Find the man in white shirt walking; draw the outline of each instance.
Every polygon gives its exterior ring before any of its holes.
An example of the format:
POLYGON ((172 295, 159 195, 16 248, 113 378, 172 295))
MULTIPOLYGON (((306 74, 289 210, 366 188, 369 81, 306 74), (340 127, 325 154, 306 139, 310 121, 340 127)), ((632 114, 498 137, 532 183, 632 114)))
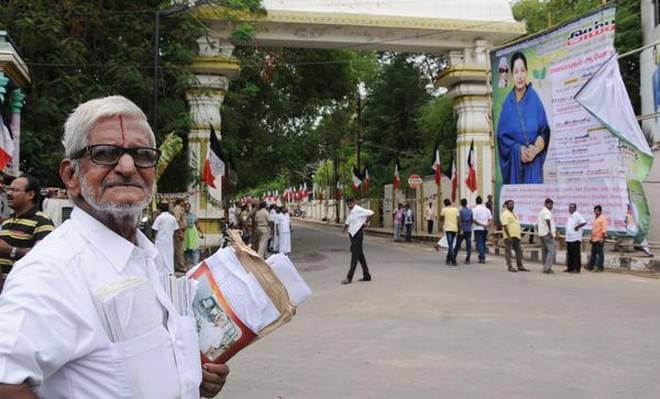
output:
POLYGON ((370 220, 374 212, 356 205, 355 200, 351 198, 347 201, 347 205, 350 211, 346 219, 343 232, 348 231, 351 244, 351 261, 349 270, 346 279, 342 280, 342 284, 351 284, 358 260, 362 268, 363 277, 359 281, 370 281, 371 277, 363 250, 363 228, 370 220))
POLYGON ((564 272, 575 273, 580 273, 581 267, 581 243, 583 235, 583 228, 586 224, 586 220, 577 212, 577 207, 575 203, 571 203, 569 206, 569 215, 567 219, 566 226, 567 260, 567 268, 564 272))
POLYGON ((154 221, 152 228, 156 233, 154 243, 162 257, 165 264, 170 274, 174 274, 174 234, 180 228, 176 219, 169 211, 168 203, 161 203, 159 206, 160 213, 154 221))
POLYGON ((553 274, 552 265, 554 264, 556 252, 555 242, 556 236, 556 227, 552 213, 554 201, 548 197, 545 201, 544 206, 539 213, 537 223, 537 229, 542 245, 542 251, 543 273, 548 274, 553 274))
POLYGON ((484 205, 481 197, 477 195, 476 202, 476 206, 473 208, 474 234, 479 263, 485 263, 486 253, 486 243, 488 231, 492 218, 491 211, 484 205))
MULTIPOLYGON (((162 275, 168 272, 160 260, 156 248, 138 229, 141 212, 150 202, 153 192, 156 164, 159 156, 154 136, 144 114, 135 104, 123 97, 112 96, 83 103, 70 115, 65 125, 63 141, 66 158, 60 164, 60 175, 75 206, 70 218, 15 264, 0 298, 0 398, 184 398, 213 397, 221 390, 229 370, 224 364, 201 364, 198 339, 194 319, 179 315, 161 283, 162 275), (118 291, 125 306, 117 309, 119 319, 141 317, 129 331, 137 335, 117 337, 106 325, 107 321, 99 310, 99 303, 110 288, 136 281, 143 287, 138 297, 133 291, 118 291)), ((123 327, 114 323, 114 327, 125 333, 123 327)))

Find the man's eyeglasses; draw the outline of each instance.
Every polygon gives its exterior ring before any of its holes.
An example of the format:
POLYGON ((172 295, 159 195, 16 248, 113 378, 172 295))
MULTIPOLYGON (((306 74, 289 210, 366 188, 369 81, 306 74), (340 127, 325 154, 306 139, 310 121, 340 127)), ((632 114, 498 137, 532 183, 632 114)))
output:
POLYGON ((69 159, 77 159, 82 158, 85 154, 89 154, 91 161, 99 165, 112 166, 117 164, 122 156, 127 153, 132 157, 136 167, 141 168, 150 168, 155 166, 161 153, 158 149, 147 147, 140 147, 126 148, 118 146, 106 144, 96 144, 87 146, 73 154, 69 159))

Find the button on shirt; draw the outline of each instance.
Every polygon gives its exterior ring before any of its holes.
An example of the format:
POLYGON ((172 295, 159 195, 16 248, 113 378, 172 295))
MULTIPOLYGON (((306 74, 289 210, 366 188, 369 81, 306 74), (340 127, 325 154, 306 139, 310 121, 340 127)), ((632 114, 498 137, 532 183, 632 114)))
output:
POLYGON ((357 205, 355 205, 351 211, 346 219, 345 224, 347 227, 349 235, 352 237, 359 232, 366 222, 368 218, 374 215, 373 211, 363 208, 357 205))
POLYGON ((194 319, 176 314, 160 283, 161 273, 166 273, 155 248, 141 232, 137 232, 136 245, 119 236, 84 211, 75 208, 70 219, 52 233, 15 265, 0 296, 0 383, 11 384, 29 383, 40 397, 51 398, 198 398, 201 375, 199 348, 194 319), (155 319, 156 327, 143 335, 117 343, 110 340, 95 304, 94 293, 110 284, 128 278, 138 278, 147 281, 147 287, 152 287, 156 299, 148 309, 141 309, 161 315, 155 319), (135 367, 135 356, 139 358, 147 367, 135 367))
POLYGON ((585 219, 576 211, 568 216, 566 224, 566 242, 578 242, 582 240, 583 232, 583 227, 579 228, 576 232, 575 227, 581 224, 586 223, 585 219))
POLYGON ((553 219, 551 211, 547 208, 543 207, 539 213, 537 222, 538 232, 539 236, 542 237, 547 236, 550 232, 554 236, 556 232, 556 228, 555 223, 553 219), (550 220, 551 229, 549 229, 546 220, 550 220))
MULTIPOLYGON (((474 221, 479 223, 483 225, 488 225, 490 220, 492 219, 492 215, 490 210, 482 204, 480 204, 473 208, 473 217, 474 221)), ((481 226, 475 223, 473 229, 473 230, 477 231, 482 230, 486 230, 486 227, 481 226)))

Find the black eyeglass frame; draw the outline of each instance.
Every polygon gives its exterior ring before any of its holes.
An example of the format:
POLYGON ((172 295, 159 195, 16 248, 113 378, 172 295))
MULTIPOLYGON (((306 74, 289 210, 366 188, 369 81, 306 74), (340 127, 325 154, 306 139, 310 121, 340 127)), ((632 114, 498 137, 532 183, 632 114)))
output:
POLYGON ((82 158, 86 154, 90 155, 90 160, 96 164, 104 166, 115 166, 124 154, 128 153, 133 159, 134 164, 137 168, 146 169, 155 167, 160 157, 161 153, 160 149, 149 147, 136 147, 128 148, 110 144, 97 144, 93 145, 89 145, 77 151, 68 158, 74 160, 82 158), (97 147, 110 147, 118 149, 122 152, 120 154, 117 158, 115 162, 109 163, 100 162, 93 157, 92 153, 93 149, 97 147), (143 166, 145 165, 138 165, 135 155, 138 150, 147 150, 154 151, 156 155, 153 165, 143 166))

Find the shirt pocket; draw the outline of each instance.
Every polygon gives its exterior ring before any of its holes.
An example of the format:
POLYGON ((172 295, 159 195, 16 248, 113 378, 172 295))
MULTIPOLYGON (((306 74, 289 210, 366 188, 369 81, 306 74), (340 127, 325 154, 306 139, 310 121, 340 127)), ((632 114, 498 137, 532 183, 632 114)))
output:
POLYGON ((158 399, 180 398, 179 375, 175 360, 172 341, 166 329, 161 325, 152 330, 138 337, 112 344, 114 356, 114 372, 120 383, 119 389, 121 398, 158 399))
POLYGON ((175 346, 178 355, 179 371, 181 378, 181 384, 182 398, 199 398, 199 387, 202 381, 202 373, 198 331, 195 318, 191 316, 178 316, 176 324, 175 346))

